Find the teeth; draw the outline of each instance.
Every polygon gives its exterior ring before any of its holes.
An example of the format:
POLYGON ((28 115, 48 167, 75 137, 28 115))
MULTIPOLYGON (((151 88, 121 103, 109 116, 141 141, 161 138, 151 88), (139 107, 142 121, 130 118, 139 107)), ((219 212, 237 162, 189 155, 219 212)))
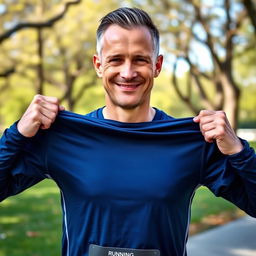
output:
POLYGON ((126 87, 136 87, 138 85, 134 84, 118 84, 119 86, 126 87))

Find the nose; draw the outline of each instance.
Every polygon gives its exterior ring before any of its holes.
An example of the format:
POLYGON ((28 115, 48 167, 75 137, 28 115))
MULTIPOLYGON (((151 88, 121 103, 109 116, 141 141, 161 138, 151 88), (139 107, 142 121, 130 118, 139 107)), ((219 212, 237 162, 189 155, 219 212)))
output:
POLYGON ((130 61, 126 61, 122 66, 121 68, 120 75, 123 79, 128 80, 130 80, 136 77, 137 75, 137 73, 134 67, 130 61))

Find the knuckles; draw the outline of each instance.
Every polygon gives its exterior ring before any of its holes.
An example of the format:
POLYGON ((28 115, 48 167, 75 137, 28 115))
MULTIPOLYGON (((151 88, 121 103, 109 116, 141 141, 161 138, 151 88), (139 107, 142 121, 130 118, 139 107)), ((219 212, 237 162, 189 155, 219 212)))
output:
POLYGON ((35 103, 39 103, 43 100, 42 99, 43 96, 39 94, 38 94, 34 96, 33 101, 35 103))
POLYGON ((53 109, 52 110, 55 115, 57 114, 59 109, 58 105, 53 105, 52 107, 53 109))
POLYGON ((37 106, 33 106, 32 111, 30 113, 30 117, 32 121, 36 121, 39 120, 40 116, 40 114, 39 107, 37 106))
POLYGON ((220 119, 221 119, 225 120, 226 118, 226 113, 223 111, 216 111, 216 116, 220 119))

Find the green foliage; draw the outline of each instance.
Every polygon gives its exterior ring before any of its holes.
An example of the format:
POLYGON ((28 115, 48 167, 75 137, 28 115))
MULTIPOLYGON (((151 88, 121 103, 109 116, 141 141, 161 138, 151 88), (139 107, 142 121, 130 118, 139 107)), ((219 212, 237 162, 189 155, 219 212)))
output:
POLYGON ((153 107, 154 106, 165 111, 166 112, 170 115, 177 118, 181 117, 192 116, 193 114, 190 109, 186 107, 179 98, 176 93, 170 82, 171 80, 171 75, 169 71, 165 69, 163 69, 161 73, 157 79, 155 80, 155 84, 153 89, 151 102, 153 107))
MULTIPOLYGON (((64 18, 51 27, 42 30, 44 50, 43 61, 38 57, 38 38, 36 29, 26 29, 13 34, 12 37, 0 44, 0 59, 5 60, 0 63, 0 73, 15 66, 15 73, 7 78, 0 78, 0 132, 19 118, 37 91, 39 78, 37 71, 38 65, 42 62, 45 76, 44 89, 44 94, 59 97, 66 108, 83 114, 104 105, 104 92, 100 80, 97 80, 92 64, 92 57, 95 52, 95 34, 99 19, 108 12, 122 5, 141 6, 151 14, 162 30, 162 50, 166 56, 165 67, 162 73, 155 83, 152 98, 152 105, 164 110, 171 115, 177 117, 191 116, 195 114, 178 98, 171 81, 172 73, 172 53, 176 53, 181 49, 175 49, 175 34, 189 25, 189 19, 192 14, 189 5, 183 6, 188 14, 186 22, 179 24, 174 21, 182 18, 182 12, 178 13, 176 9, 182 2, 175 1, 164 1, 167 6, 163 9, 160 3, 153 1, 129 1, 105 0, 99 1, 85 0, 76 6, 72 6, 64 18), (63 96, 70 90, 70 99, 75 100, 72 107, 68 98, 63 96), (69 83, 73 76, 75 82, 69 83), (170 13, 167 9, 172 7, 170 13)), ((254 48, 245 51, 246 45, 237 45, 237 55, 235 59, 234 72, 242 90, 242 98, 240 102, 241 112, 240 110, 241 126, 254 127, 256 122, 255 101, 256 96, 255 85, 255 53, 254 48)), ((25 21, 45 21, 60 12, 63 1, 39 1, 31 0, 11 1, 3 0, 0 4, 2 8, 2 14, 0 18, 0 35, 14 24, 25 21)), ((215 93, 209 81, 204 80, 202 85, 210 99, 214 101, 215 93)), ((203 105, 196 91, 192 89, 193 97, 192 102, 200 109, 203 105)), ((245 22, 241 31, 248 36, 248 41, 253 43, 248 23, 245 22)), ((185 76, 179 78, 182 93, 187 91, 187 80, 185 76)))
POLYGON ((252 84, 247 86, 242 90, 242 94, 240 104, 240 114, 239 127, 244 128, 256 128, 256 110, 255 112, 256 106, 256 88, 255 84, 252 84))
MULTIPOLYGON (((12 67, 15 67, 15 73, 7 78, 0 78, 0 130, 2 130, 20 117, 38 90, 39 81, 38 70, 38 65, 43 64, 44 75, 43 94, 59 97, 66 108, 78 112, 86 113, 94 107, 100 107, 103 103, 102 97, 97 97, 103 95, 101 87, 96 79, 96 75, 92 63, 92 57, 95 52, 95 38, 98 22, 102 16, 111 10, 119 7, 119 2, 115 0, 110 1, 108 0, 97 1, 91 0, 83 0, 80 5, 72 6, 62 20, 58 21, 52 28, 42 29, 43 59, 40 59, 38 53, 38 31, 35 29, 28 29, 20 30, 7 40, 0 44, 0 58, 3 60, 0 65, 0 73, 12 67), (93 88, 87 93, 89 86, 93 88)), ((18 3, 10 3, 7 1, 3 1, 2 6, 6 6, 5 14, 0 17, 0 34, 4 32, 8 26, 15 20, 15 24, 26 21, 37 22, 46 20, 54 16, 62 10, 63 1, 41 1, 23 0, 18 3)))
POLYGON ((235 126, 236 120, 235 114, 236 108, 230 109, 239 103, 234 95, 236 91, 242 90, 242 97, 239 105, 241 109, 240 113, 241 123, 245 124, 245 121, 255 128, 255 103, 256 99, 255 88, 255 83, 256 79, 255 72, 255 35, 249 20, 247 16, 240 20, 240 16, 244 11, 243 1, 233 1, 230 5, 230 9, 226 10, 224 3, 226 1, 218 1, 218 5, 211 1, 206 5, 201 1, 179 1, 173 0, 161 1, 143 0, 145 1, 129 0, 133 5, 137 5, 149 12, 160 29, 162 38, 161 39, 162 50, 169 58, 169 69, 171 69, 175 60, 175 56, 182 60, 178 66, 177 73, 181 73, 190 67, 190 71, 194 73, 194 78, 190 77, 191 87, 190 93, 187 89, 187 80, 184 75, 179 81, 178 86, 184 97, 183 101, 187 103, 191 99, 189 106, 197 111, 202 108, 213 109, 217 110, 222 109, 226 112, 231 122, 235 126), (232 14, 229 18, 233 21, 228 25, 227 13, 232 14), (239 85, 249 85, 249 82, 252 87, 238 86, 239 85), (242 27, 235 28, 237 22, 242 27), (228 43, 231 34, 233 39, 228 43), (226 65, 229 60, 231 65, 226 65), (229 67, 233 68, 229 73, 229 67), (223 79, 226 74, 227 79, 223 79), (222 62, 221 65, 216 64, 222 62))

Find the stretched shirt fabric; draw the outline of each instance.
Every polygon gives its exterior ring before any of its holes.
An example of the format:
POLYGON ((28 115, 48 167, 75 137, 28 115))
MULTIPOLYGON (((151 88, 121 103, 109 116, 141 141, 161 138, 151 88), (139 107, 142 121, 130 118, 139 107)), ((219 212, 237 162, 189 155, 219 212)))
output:
POLYGON ((162 256, 185 256, 190 216, 190 208, 192 199, 196 189, 201 185, 207 186, 215 195, 223 197, 232 202, 252 216, 256 216, 256 159, 254 151, 249 146, 247 142, 243 141, 244 148, 240 153, 230 156, 226 156, 220 153, 214 143, 206 143, 197 124, 193 122, 192 118, 175 119, 158 110, 152 122, 136 123, 125 123, 104 119, 102 115, 102 108, 84 116, 65 111, 60 112, 55 122, 49 130, 41 130, 32 138, 26 138, 19 133, 15 124, 5 131, 0 144, 0 200, 20 192, 45 178, 50 178, 54 180, 60 189, 62 202, 63 216, 63 235, 62 256, 88 256, 88 249, 90 244, 113 247, 145 249, 159 249, 162 256))

